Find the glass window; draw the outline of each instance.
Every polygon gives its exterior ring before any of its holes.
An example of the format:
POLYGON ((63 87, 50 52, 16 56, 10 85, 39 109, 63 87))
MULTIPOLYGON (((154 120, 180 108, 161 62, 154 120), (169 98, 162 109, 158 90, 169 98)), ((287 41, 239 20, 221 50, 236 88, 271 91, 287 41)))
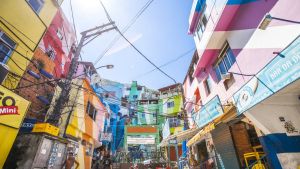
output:
POLYGON ((47 49, 46 53, 52 61, 53 60, 56 58, 56 52, 53 48, 53 47, 49 45, 47 49))
POLYGON ((218 66, 217 65, 214 69, 216 73, 217 79, 220 80, 221 78, 221 74, 220 70, 218 66))
POLYGON ((58 30, 57 28, 56 33, 57 35, 60 40, 63 40, 63 36, 59 28, 58 30))
POLYGON ((232 50, 229 48, 228 49, 226 52, 227 55, 231 63, 231 65, 234 65, 232 64, 236 62, 236 59, 234 55, 232 50))
POLYGON ((174 101, 170 102, 167 103, 167 108, 171 108, 174 107, 174 101))
POLYGON ((27 0, 29 4, 36 13, 39 13, 41 10, 44 4, 44 0, 27 0))
POLYGON ((207 91, 207 95, 209 95, 211 93, 212 89, 212 84, 210 76, 208 76, 208 78, 204 81, 204 85, 205 85, 207 91))
POLYGON ((220 58, 219 60, 215 66, 214 70, 215 70, 218 81, 220 81, 222 78, 222 74, 227 74, 232 65, 234 64, 236 60, 234 55, 232 51, 228 45, 224 48, 226 48, 224 53, 220 55, 222 56, 220 58))
POLYGON ((5 34, 1 31, 0 32, 0 62, 2 63, 6 63, 6 62, 11 54, 16 45, 16 43, 12 40, 5 34))

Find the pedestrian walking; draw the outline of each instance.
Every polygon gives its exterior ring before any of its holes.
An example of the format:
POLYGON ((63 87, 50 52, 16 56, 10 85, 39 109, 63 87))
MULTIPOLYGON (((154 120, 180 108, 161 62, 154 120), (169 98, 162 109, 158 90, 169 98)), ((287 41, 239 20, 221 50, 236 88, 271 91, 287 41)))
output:
POLYGON ((109 154, 108 154, 105 156, 104 157, 102 161, 103 169, 112 169, 112 161, 109 154))
POLYGON ((79 166, 78 160, 77 162, 74 156, 73 152, 69 152, 66 160, 64 164, 65 164, 65 169, 73 169, 74 164, 76 164, 76 165, 75 169, 77 169, 79 166))

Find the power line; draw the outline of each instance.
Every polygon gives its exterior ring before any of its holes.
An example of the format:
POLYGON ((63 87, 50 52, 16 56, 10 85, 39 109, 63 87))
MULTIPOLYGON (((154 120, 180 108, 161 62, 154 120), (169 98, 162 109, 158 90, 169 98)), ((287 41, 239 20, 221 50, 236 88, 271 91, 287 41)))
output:
MULTIPOLYGON (((149 0, 138 12, 131 20, 122 30, 121 32, 124 33, 128 31, 129 29, 137 20, 151 4, 154 0, 149 0)), ((95 65, 101 60, 114 45, 121 37, 118 33, 114 38, 109 44, 105 50, 101 53, 95 61, 94 64, 95 65)), ((109 17, 108 13, 104 7, 104 6, 101 0, 99 0, 101 6, 104 8, 107 18, 110 18, 109 20, 111 20, 110 16, 109 17)))
POLYGON ((155 64, 147 57, 138 49, 137 48, 137 47, 130 42, 122 33, 123 32, 118 31, 120 30, 118 28, 117 30, 120 34, 133 48, 144 58, 152 65, 158 70, 174 82, 175 85, 177 82, 176 80, 165 72, 155 64))
MULTIPOLYGON (((147 57, 134 45, 128 40, 125 36, 118 28, 119 27, 116 27, 116 31, 119 32, 119 33, 132 47, 145 59, 158 70, 170 79, 176 84, 177 83, 175 79, 169 75, 161 69, 155 64, 147 57)), ((104 10, 109 21, 111 21, 111 18, 107 10, 104 5, 101 1, 102 0, 99 0, 104 10)))
MULTIPOLYGON (((190 52, 195 50, 195 48, 191 48, 193 49, 190 49, 187 51, 181 54, 176 58, 169 61, 159 66, 159 68, 165 67, 166 66, 177 61, 181 58, 185 56, 190 53, 190 52)), ((157 70, 156 68, 149 71, 144 73, 137 76, 136 76, 135 80, 136 79, 151 73, 155 71, 156 70, 157 70)))

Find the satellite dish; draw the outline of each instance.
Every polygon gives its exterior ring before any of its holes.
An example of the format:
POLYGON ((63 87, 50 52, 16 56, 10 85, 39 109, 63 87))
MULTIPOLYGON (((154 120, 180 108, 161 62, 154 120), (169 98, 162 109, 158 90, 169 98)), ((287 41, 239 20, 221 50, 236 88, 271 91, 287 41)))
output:
POLYGON ((92 74, 91 77, 91 84, 97 84, 101 82, 101 80, 100 76, 96 73, 94 74, 92 74))

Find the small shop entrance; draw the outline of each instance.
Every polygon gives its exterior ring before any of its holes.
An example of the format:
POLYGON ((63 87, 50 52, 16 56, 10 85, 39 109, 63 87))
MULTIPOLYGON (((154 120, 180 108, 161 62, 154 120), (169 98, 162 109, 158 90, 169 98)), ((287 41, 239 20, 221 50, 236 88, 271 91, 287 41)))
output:
POLYGON ((255 165, 258 166, 264 165, 264 169, 268 167, 267 166, 265 159, 265 154, 263 150, 256 131, 255 128, 248 119, 244 118, 242 120, 230 125, 230 129, 232 136, 234 144, 234 145, 238 158, 241 168, 246 168, 250 166, 254 167, 255 165))

